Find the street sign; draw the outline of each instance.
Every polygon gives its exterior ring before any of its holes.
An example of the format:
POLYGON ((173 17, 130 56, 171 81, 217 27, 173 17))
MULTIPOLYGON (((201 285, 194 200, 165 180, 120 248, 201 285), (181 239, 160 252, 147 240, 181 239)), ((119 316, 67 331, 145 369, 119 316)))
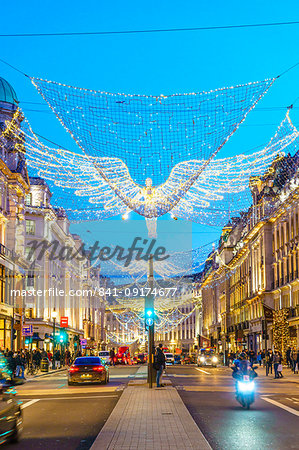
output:
POLYGON ((153 318, 150 317, 146 319, 146 325, 151 326, 152 326, 154 322, 153 318))
POLYGON ((31 325, 27 325, 29 326, 23 326, 22 329, 22 336, 33 336, 33 326, 31 325))
POLYGON ((68 327, 68 317, 61 317, 60 322, 60 326, 63 327, 68 327))
POLYGON ((86 346, 87 344, 87 339, 80 339, 80 342, 81 346, 86 346))

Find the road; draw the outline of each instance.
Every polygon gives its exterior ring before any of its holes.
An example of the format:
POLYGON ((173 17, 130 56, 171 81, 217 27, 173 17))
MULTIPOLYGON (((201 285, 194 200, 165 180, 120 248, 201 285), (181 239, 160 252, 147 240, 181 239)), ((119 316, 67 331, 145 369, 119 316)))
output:
POLYGON ((72 449, 89 449, 117 402, 125 385, 137 375, 138 366, 118 366, 110 370, 110 382, 106 385, 99 385, 67 386, 66 371, 52 374, 42 377, 33 379, 18 387, 18 400, 23 401, 24 428, 20 442, 14 446, 17 450, 26 449, 49 449, 53 450, 72 449))
POLYGON ((255 449, 269 448, 280 450, 284 448, 293 449, 298 449, 299 405, 299 376, 289 376, 290 370, 285 370, 287 376, 281 380, 274 380, 273 376, 265 377, 263 369, 258 369, 257 389, 256 400, 251 410, 247 411, 241 408, 235 399, 233 382, 230 369, 221 367, 217 368, 206 367, 200 368, 193 366, 167 366, 167 373, 169 378, 177 389, 181 397, 191 414, 213 449, 218 450, 226 450, 234 448, 255 449))
MULTIPOLYGON (((279 450, 283 448, 298 449, 299 383, 299 375, 290 375, 289 370, 284 371, 286 376, 281 380, 274 380, 273 376, 265 377, 263 369, 258 369, 257 389, 256 400, 251 410, 247 411, 241 408, 235 399, 233 382, 230 369, 221 367, 216 368, 206 367, 200 368, 193 366, 167 366, 167 376, 176 388, 195 421, 214 450, 225 450, 241 447, 245 449, 270 449, 279 450)), ((123 390, 130 380, 142 378, 145 367, 131 366, 119 366, 110 369, 110 384, 97 386, 88 385, 67 387, 66 371, 33 379, 18 388, 18 399, 23 402, 24 429, 21 441, 14 446, 17 450, 39 448, 55 450, 62 449, 89 449, 120 397, 123 390)))

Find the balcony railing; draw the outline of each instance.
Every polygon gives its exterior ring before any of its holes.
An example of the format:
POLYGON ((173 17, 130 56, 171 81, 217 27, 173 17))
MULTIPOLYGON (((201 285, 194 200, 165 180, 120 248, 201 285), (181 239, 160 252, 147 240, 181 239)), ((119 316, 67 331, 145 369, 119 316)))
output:
POLYGON ((0 254, 7 257, 11 259, 13 259, 14 255, 14 252, 6 247, 2 244, 0 242, 0 254))

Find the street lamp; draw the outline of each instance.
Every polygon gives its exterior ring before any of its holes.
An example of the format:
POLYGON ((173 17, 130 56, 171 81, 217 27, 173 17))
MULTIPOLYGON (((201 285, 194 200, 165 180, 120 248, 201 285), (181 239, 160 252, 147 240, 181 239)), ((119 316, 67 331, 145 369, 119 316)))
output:
POLYGON ((55 307, 52 313, 53 325, 53 351, 52 366, 53 371, 55 368, 54 354, 55 350, 55 329, 57 314, 57 310, 56 312, 55 307))

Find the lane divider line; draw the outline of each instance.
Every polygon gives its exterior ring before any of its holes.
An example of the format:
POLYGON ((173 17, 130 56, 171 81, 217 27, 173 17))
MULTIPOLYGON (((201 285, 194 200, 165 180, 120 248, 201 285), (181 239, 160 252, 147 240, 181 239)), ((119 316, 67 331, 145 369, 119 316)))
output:
POLYGON ((117 398, 120 396, 118 395, 100 395, 98 396, 86 396, 68 397, 52 397, 48 398, 44 397, 45 398, 40 398, 39 400, 47 401, 48 400, 68 400, 85 399, 104 398, 117 398))
POLYGON ((28 401, 28 402, 21 405, 21 409, 28 408, 26 407, 30 406, 35 403, 39 401, 41 399, 35 399, 28 401))
POLYGON ((296 410, 281 403, 267 397, 261 396, 260 398, 274 405, 287 411, 288 412, 297 416, 299 416, 299 411, 296 410))
POLYGON ((195 370, 202 372, 206 374, 209 374, 210 376, 211 373, 199 368, 195 368, 195 370))

